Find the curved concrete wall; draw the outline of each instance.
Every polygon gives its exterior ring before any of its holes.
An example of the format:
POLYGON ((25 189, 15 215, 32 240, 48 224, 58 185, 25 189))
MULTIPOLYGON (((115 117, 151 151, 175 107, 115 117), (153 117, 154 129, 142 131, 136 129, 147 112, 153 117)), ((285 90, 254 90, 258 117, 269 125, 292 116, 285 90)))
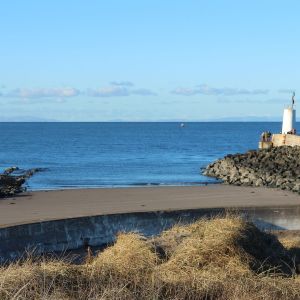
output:
MULTIPOLYGON (((37 223, 14 226, 0 229, 0 263, 22 257, 26 250, 35 250, 36 254, 48 252, 55 252, 81 248, 87 245, 96 246, 103 246, 113 242, 118 232, 136 231, 148 236, 155 235, 179 222, 186 223, 192 222, 202 217, 211 217, 225 212, 225 209, 205 209, 174 211, 152 212, 143 212, 123 214, 104 215, 43 222, 37 223)), ((300 207, 277 207, 273 208, 252 208, 234 209, 245 217, 252 220, 262 229, 300 229, 300 207)))

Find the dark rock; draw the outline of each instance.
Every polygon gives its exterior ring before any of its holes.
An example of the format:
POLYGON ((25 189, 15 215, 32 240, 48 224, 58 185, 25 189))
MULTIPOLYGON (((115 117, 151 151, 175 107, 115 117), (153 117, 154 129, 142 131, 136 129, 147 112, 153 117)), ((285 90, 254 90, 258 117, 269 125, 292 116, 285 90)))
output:
POLYGON ((3 175, 8 175, 12 173, 17 170, 19 170, 19 168, 17 167, 12 167, 5 169, 3 173, 3 175))
POLYGON ((244 154, 239 153, 234 155, 230 154, 219 160, 208 165, 204 170, 203 175, 210 176, 223 180, 224 183, 238 185, 245 185, 275 187, 300 193, 300 147, 282 146, 284 147, 277 147, 265 150, 251 150, 244 154))
POLYGON ((42 171, 42 169, 38 168, 20 171, 21 170, 17 167, 12 167, 5 170, 4 170, 3 174, 0 174, 0 198, 6 197, 13 196, 18 193, 24 192, 26 189, 26 187, 24 187, 25 181, 37 172, 42 171), (16 175, 12 174, 16 171, 18 171, 19 175, 16 175))

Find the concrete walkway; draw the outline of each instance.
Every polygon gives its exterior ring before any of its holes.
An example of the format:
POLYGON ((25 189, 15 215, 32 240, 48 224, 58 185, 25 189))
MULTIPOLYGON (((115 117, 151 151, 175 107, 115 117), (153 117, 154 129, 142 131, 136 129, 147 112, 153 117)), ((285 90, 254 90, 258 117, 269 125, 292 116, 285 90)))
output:
POLYGON ((20 224, 39 222, 41 221, 62 219, 86 216, 132 212, 151 211, 192 209, 203 208, 256 207, 265 207, 296 206, 300 205, 300 198, 299 194, 274 189, 230 186, 226 185, 211 185, 200 187, 153 187, 131 188, 99 189, 84 189, 49 191, 29 192, 13 198, 0 200, 0 227, 5 227, 20 224))

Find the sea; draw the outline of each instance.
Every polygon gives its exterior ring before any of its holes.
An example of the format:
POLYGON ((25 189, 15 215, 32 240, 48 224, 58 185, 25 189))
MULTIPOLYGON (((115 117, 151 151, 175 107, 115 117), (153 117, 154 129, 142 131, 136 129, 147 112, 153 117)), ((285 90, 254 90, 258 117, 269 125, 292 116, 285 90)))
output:
POLYGON ((25 123, 0 123, 0 170, 13 166, 17 166, 21 169, 42 168, 42 172, 36 173, 28 182, 26 187, 30 190, 46 190, 76 188, 101 188, 156 186, 182 186, 214 184, 217 180, 202 175, 202 169, 208 164, 230 153, 241 153, 251 149, 257 149, 260 134, 264 131, 281 132, 281 122, 188 122, 183 124, 176 122, 153 122, 77 123, 25 123))

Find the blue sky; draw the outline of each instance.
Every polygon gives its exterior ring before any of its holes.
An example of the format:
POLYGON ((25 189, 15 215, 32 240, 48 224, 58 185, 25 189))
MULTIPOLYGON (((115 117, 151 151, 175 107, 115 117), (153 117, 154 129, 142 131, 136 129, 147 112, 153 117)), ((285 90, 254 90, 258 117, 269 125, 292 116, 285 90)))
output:
POLYGON ((281 116, 282 108, 289 103, 292 90, 299 91, 300 67, 299 51, 300 47, 300 1, 225 1, 159 0, 144 1, 122 0, 98 1, 72 1, 68 0, 34 1, 2 0, 0 6, 1 10, 0 25, 0 121, 47 120, 74 121, 159 121, 178 120, 189 121, 252 119, 278 120, 281 116))

